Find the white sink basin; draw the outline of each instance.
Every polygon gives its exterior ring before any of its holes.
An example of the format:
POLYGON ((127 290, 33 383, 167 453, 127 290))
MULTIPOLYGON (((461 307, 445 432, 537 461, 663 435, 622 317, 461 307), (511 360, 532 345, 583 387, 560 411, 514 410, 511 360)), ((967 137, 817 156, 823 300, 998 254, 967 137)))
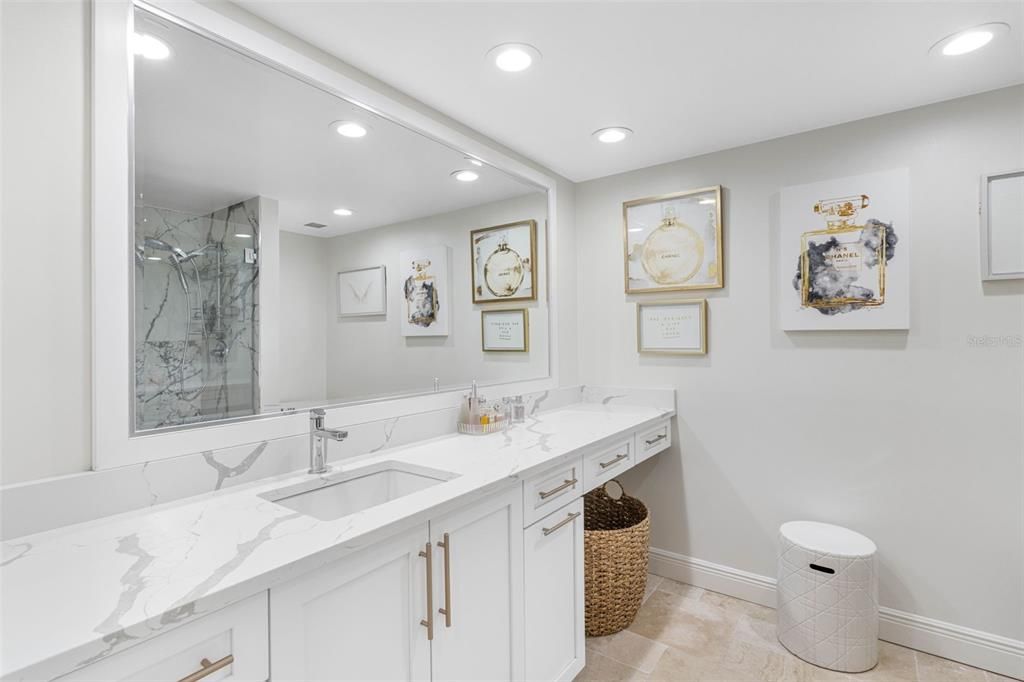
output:
POLYGON ((401 462, 386 461, 264 493, 260 497, 298 512, 323 520, 333 520, 377 506, 428 488, 457 477, 453 473, 401 462))

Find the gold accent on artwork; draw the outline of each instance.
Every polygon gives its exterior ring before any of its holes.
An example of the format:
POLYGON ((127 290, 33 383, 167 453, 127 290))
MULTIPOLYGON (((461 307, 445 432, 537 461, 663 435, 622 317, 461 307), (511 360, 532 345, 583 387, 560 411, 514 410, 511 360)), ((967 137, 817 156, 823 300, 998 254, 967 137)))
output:
POLYGON ((470 253, 472 300, 474 304, 532 300, 537 300, 537 251, 536 220, 524 220, 470 231, 470 253), (480 254, 482 263, 477 260, 477 244, 485 233, 503 230, 508 231, 517 228, 528 230, 529 242, 528 253, 522 252, 510 246, 507 239, 502 239, 493 250, 486 254, 480 254), (529 295, 516 295, 523 289, 525 282, 529 282, 529 295))
POLYGON ((722 188, 717 185, 693 190, 653 196, 627 201, 622 204, 624 285, 626 294, 671 291, 722 288, 724 284, 724 272, 722 188), (714 203, 709 219, 714 218, 714 245, 710 248, 697 229, 667 207, 658 224, 643 240, 630 244, 629 209, 707 194, 707 203, 714 203), (637 262, 647 278, 658 286, 636 287, 631 285, 630 260, 637 262), (692 281, 706 264, 708 281, 692 281))
POLYGON ((826 229, 806 232, 801 235, 801 254, 800 258, 801 278, 801 306, 815 308, 829 308, 853 304, 859 307, 883 306, 885 299, 885 280, 887 245, 886 233, 879 234, 879 244, 876 252, 878 276, 876 298, 868 299, 849 297, 810 299, 810 272, 809 247, 819 236, 837 240, 837 245, 824 255, 830 265, 838 271, 847 274, 857 280, 865 268, 863 247, 864 231, 868 226, 854 223, 859 210, 870 206, 870 198, 866 195, 860 195, 820 200, 813 205, 813 212, 826 218, 826 229))

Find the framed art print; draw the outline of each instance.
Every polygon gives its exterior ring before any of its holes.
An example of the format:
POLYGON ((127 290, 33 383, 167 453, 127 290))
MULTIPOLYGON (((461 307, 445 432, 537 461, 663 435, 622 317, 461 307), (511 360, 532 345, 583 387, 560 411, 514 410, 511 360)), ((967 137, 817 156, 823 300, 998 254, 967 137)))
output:
POLYGON ((481 310, 482 350, 486 352, 527 352, 529 348, 529 326, 528 309, 481 310))
POLYGON ((401 266, 400 277, 402 289, 403 308, 401 326, 403 336, 445 336, 449 335, 450 301, 450 291, 448 265, 448 247, 440 246, 408 250, 400 253, 399 261, 401 266))
POLYGON ((536 256, 536 223, 533 219, 470 231, 473 303, 525 300, 535 300, 537 295, 536 256))
POLYGON ((339 272, 337 273, 338 307, 337 313, 339 317, 378 315, 386 315, 386 269, 384 265, 339 272))
POLYGON ((981 188, 981 271, 983 280, 1024 279, 1024 168, 983 176, 981 188))
POLYGON ((623 203, 623 220, 625 293, 635 293, 720 288, 724 286, 722 230, 721 186, 632 200, 623 203))
POLYGON ((707 351, 707 310, 706 299, 675 301, 637 304, 637 333, 638 353, 683 354, 704 355, 707 351))

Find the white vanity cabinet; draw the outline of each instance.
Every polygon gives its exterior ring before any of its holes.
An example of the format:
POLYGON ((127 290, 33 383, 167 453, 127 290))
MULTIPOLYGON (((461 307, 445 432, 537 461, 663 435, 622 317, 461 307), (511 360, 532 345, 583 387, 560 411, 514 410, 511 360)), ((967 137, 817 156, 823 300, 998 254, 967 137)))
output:
POLYGON ((59 678, 60 682, 111 681, 140 682, 176 680, 212 682, 225 680, 256 682, 268 680, 267 592, 261 593, 158 635, 118 653, 59 678))
POLYGON ((522 568, 522 511, 520 490, 512 488, 485 501, 435 519, 397 537, 383 541, 271 590, 270 605, 271 677, 275 682, 298 680, 521 680, 522 568))
POLYGON ((583 669, 585 640, 584 624, 583 527, 583 500, 578 498, 538 521, 524 531, 525 599, 525 676, 527 680, 570 681, 583 669))
POLYGON ((272 590, 270 597, 271 678, 276 682, 315 680, 430 680, 430 647, 427 630, 420 622, 429 619, 426 580, 428 547, 428 526, 424 524, 393 538, 379 542, 351 556, 334 562, 272 590))

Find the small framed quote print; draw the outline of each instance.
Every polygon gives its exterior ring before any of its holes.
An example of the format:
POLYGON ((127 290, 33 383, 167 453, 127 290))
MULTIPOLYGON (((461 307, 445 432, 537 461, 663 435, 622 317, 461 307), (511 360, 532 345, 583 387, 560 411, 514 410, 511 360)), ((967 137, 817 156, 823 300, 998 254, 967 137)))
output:
POLYGON ((386 314, 386 269, 384 265, 339 272, 337 274, 338 305, 337 316, 342 317, 380 315, 386 314))
POLYGON ((529 347, 529 334, 528 309, 518 309, 486 310, 481 311, 482 338, 482 350, 486 352, 527 352, 529 347))
POLYGON ((474 304, 520 300, 535 300, 537 296, 536 259, 536 221, 526 220, 518 222, 474 230, 470 232, 471 248, 472 295, 474 304))
POLYGON ((637 330, 638 352, 647 353, 704 355, 707 351, 706 299, 637 304, 637 330))

